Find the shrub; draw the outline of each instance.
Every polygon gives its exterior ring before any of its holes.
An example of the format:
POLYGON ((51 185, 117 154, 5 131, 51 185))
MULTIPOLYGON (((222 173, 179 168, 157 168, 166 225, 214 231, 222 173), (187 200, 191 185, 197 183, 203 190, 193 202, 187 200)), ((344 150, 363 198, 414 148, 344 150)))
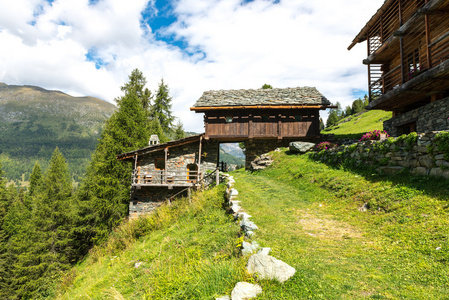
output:
POLYGON ((316 145, 316 150, 321 151, 321 150, 325 150, 333 148, 337 146, 336 144, 326 141, 324 142, 322 142, 316 145))
POLYGON ((359 141, 377 140, 380 140, 381 136, 381 134, 385 134, 387 137, 389 136, 386 131, 376 130, 374 130, 364 134, 359 141))

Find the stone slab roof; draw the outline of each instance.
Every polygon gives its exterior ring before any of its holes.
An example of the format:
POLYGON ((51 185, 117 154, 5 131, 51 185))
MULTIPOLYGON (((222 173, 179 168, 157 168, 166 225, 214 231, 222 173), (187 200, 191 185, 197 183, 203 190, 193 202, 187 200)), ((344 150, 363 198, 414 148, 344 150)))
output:
POLYGON ((198 99, 193 108, 198 107, 231 106, 245 106, 268 105, 316 105, 327 106, 331 105, 330 101, 325 97, 314 87, 297 87, 295 88, 282 88, 264 89, 230 90, 207 91, 198 99))

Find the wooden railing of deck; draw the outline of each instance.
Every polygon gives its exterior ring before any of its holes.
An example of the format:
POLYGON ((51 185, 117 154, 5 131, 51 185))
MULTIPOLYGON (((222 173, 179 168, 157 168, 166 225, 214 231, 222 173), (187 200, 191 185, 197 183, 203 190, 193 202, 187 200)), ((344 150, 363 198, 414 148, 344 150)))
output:
POLYGON ((400 7, 400 2, 383 14, 383 17, 375 25, 370 28, 368 40, 368 56, 375 56, 377 51, 381 48, 384 43, 389 44, 390 49, 397 49, 395 52, 388 56, 390 60, 385 62, 385 68, 389 67, 389 70, 382 70, 382 65, 379 63, 370 64, 368 68, 369 76, 369 80, 370 100, 373 100, 423 73, 449 59, 449 22, 446 14, 428 13, 417 11, 426 6, 425 2, 421 0, 415 3, 411 3, 414 1, 405 1, 403 6, 399 11, 396 7, 400 7))
POLYGON ((178 171, 164 170, 146 171, 138 172, 136 169, 132 176, 132 184, 135 185, 192 185, 198 182, 202 179, 202 172, 192 171, 178 171))

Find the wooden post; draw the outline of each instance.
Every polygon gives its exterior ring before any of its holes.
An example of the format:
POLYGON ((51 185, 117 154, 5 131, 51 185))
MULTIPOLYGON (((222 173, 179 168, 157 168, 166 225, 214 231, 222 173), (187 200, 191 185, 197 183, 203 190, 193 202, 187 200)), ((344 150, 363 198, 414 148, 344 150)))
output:
MULTIPOLYGON (((370 102, 372 99, 371 82, 371 71, 370 64, 367 65, 368 69, 368 86, 369 96, 370 102)), ((370 54, 370 42, 369 37, 368 35, 367 42, 367 50, 368 56, 367 54, 368 58, 370 54)))
POLYGON ((252 114, 249 114, 248 117, 248 138, 250 139, 252 138, 253 124, 253 118, 252 114))
POLYGON ((216 172, 216 185, 219 185, 220 181, 219 183, 219 170, 217 167, 216 172))
POLYGON ((199 154, 198 161, 197 178, 197 182, 198 182, 200 178, 199 177, 200 172, 201 168, 201 164, 202 142, 202 136, 200 136, 199 147, 199 154))
POLYGON ((167 183, 167 164, 168 152, 168 148, 167 146, 164 150, 165 154, 164 169, 164 183, 167 183))
MULTIPOLYGON (((426 42, 426 56, 428 64, 428 69, 432 68, 431 56, 430 45, 431 42, 430 37, 429 14, 428 16, 427 12, 424 17, 425 19, 425 24, 426 42)), ((428 1, 428 0, 426 0, 425 2, 427 5, 428 1)))
MULTIPOLYGON (((137 166, 137 160, 138 156, 136 153, 135 157, 134 166, 134 170, 133 175, 137 177, 133 178, 132 177, 132 182, 135 182, 133 181, 137 179, 135 178, 139 178, 138 177, 137 171, 138 173, 137 166)), ((135 183, 139 183, 141 182, 137 182, 135 183)))
POLYGON ((278 140, 282 139, 282 116, 280 113, 278 116, 278 140))
POLYGON ((188 195, 189 204, 191 204, 191 188, 189 187, 187 191, 188 195))

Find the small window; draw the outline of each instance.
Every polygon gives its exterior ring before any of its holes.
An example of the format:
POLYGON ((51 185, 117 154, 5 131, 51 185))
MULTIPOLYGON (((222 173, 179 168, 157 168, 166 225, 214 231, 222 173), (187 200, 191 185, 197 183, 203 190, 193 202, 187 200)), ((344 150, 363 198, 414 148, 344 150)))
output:
POLYGON ((231 116, 226 116, 226 123, 232 123, 233 121, 233 117, 231 116))
POLYGON ((267 115, 263 115, 262 118, 263 123, 264 122, 268 122, 269 120, 269 116, 267 115))
POLYGON ((295 121, 301 121, 302 120, 302 116, 300 115, 295 115, 294 117, 295 121))

